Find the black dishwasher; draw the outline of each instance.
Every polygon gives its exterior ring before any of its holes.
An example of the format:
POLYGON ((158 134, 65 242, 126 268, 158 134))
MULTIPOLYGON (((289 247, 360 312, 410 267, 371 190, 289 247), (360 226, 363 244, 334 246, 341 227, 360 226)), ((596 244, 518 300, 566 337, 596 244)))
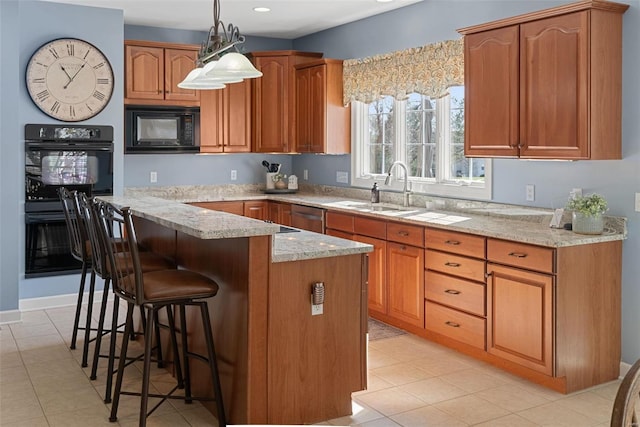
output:
POLYGON ((325 210, 323 209, 299 205, 294 204, 291 208, 291 226, 294 227, 318 233, 324 234, 324 218, 325 210))

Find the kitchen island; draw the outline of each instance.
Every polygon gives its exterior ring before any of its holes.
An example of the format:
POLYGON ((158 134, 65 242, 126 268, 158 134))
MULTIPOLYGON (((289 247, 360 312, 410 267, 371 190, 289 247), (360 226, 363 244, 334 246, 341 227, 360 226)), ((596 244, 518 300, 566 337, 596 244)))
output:
MULTIPOLYGON (((351 414, 351 393, 366 388, 366 334, 367 322, 366 253, 372 249, 369 245, 303 231, 280 233, 279 225, 151 197, 111 197, 103 199, 120 206, 129 206, 134 215, 137 237, 142 246, 176 260, 179 266, 199 272, 215 280, 221 288, 209 304, 217 351, 225 406, 229 422, 235 424, 293 424, 312 423, 351 414), (312 315, 311 286, 318 281, 325 285, 325 296, 322 314, 312 315)), ((205 350, 197 312, 188 312, 190 350, 203 354, 205 350)), ((196 361, 192 363, 193 391, 203 393, 211 389, 204 365, 196 361)))

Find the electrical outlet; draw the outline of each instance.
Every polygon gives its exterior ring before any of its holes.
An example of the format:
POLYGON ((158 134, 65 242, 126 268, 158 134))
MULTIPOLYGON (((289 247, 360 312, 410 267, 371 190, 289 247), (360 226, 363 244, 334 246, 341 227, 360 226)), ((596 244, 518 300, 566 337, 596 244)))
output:
POLYGON ((311 307, 311 312, 312 316, 318 315, 322 315, 323 313, 323 304, 318 304, 316 305, 312 304, 311 307))
POLYGON ((303 178, 304 180, 308 180, 308 171, 306 168, 303 172, 303 178))
POLYGON ((230 178, 232 182, 233 181, 237 180, 237 170, 231 170, 230 178))
POLYGON ((526 200, 529 201, 534 201, 535 199, 535 186, 531 184, 527 185, 526 186, 526 200))
POLYGON ((348 183, 348 173, 343 171, 337 171, 336 174, 336 182, 341 183, 348 183))
POLYGON ((635 210, 636 212, 640 212, 640 193, 635 193, 635 210))
POLYGON ((150 174, 150 183, 156 183, 157 181, 157 172, 155 171, 151 171, 150 174))

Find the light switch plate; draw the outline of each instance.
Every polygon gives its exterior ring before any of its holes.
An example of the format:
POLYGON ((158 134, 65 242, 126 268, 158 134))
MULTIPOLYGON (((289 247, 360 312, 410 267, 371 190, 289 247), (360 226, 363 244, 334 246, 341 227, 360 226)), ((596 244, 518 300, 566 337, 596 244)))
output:
POLYGON ((156 183, 157 181, 157 172, 155 171, 151 171, 150 174, 150 183, 156 183))
POLYGON ((348 172, 341 171, 337 171, 336 174, 336 181, 339 183, 348 183, 348 172))
POLYGON ((230 179, 233 181, 237 180, 237 170, 231 170, 230 179))
POLYGON ((635 193, 635 210, 636 212, 640 212, 640 193, 635 193))

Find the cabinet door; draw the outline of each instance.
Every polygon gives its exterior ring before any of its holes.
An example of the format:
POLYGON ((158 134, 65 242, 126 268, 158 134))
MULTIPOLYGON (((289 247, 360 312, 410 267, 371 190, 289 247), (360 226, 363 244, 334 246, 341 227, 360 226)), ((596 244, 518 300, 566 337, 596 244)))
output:
POLYGON ((312 118, 310 108, 310 68, 296 70, 296 104, 297 108, 296 115, 297 120, 295 150, 298 152, 309 152, 311 145, 311 126, 312 118))
POLYGON ((469 35, 464 37, 465 49, 465 156, 470 157, 490 156, 494 157, 509 156, 514 157, 518 155, 518 93, 519 87, 518 72, 519 68, 518 25, 469 35))
POLYGON ((424 251, 416 247, 395 243, 387 242, 387 267, 388 311, 389 316, 424 329, 424 251))
POLYGON ((530 272, 518 269, 488 264, 489 277, 487 283, 487 352, 548 375, 553 375, 553 276, 530 272))
POLYGON ((521 157, 536 158, 561 158, 576 159, 589 157, 588 132, 588 77, 589 73, 588 36, 588 12, 584 11, 522 24, 520 31, 520 138, 523 145, 520 152, 521 157))
POLYGON ((193 202, 189 204, 195 206, 196 206, 212 210, 220 211, 237 215, 244 216, 244 203, 241 201, 223 201, 221 202, 193 202))
POLYGON ((387 299, 386 272, 387 266, 386 261, 387 245, 386 241, 365 236, 355 235, 352 240, 368 244, 373 246, 373 252, 368 253, 368 308, 369 312, 375 312, 387 315, 387 299))
POLYGON ((327 103, 326 90, 326 65, 319 65, 309 68, 309 85, 308 108, 309 144, 310 142, 309 151, 315 153, 325 153, 325 142, 327 137, 326 130, 326 107, 327 103))
POLYGON ((164 50, 165 71, 164 80, 164 99, 175 101, 198 101, 200 98, 200 92, 192 89, 182 89, 177 86, 195 66, 197 56, 197 52, 193 50, 181 49, 170 49, 168 48, 164 50))
POLYGON ((268 218, 269 220, 276 223, 287 226, 291 226, 291 205, 287 203, 273 202, 268 202, 268 211, 269 209, 268 218))
POLYGON ((125 45, 125 52, 126 85, 125 94, 125 98, 145 99, 154 100, 164 100, 164 49, 156 47, 147 47, 143 46, 125 45))
POLYGON ((262 220, 268 220, 268 206, 266 201, 245 201, 244 204, 244 216, 251 218, 262 220))
POLYGON ((254 94, 255 105, 254 116, 254 139, 256 152, 289 152, 288 130, 289 122, 288 110, 289 92, 289 61, 287 56, 276 56, 272 57, 255 57, 255 65, 264 74, 261 78, 255 79, 254 94))
POLYGON ((251 152, 251 84, 250 80, 244 80, 243 82, 228 84, 224 90, 225 102, 224 116, 225 130, 225 152, 251 152))
POLYGON ((223 90, 206 90, 201 94, 200 103, 200 113, 201 117, 200 124, 200 153, 221 153, 224 149, 224 140, 225 136, 224 127, 224 97, 223 90))

